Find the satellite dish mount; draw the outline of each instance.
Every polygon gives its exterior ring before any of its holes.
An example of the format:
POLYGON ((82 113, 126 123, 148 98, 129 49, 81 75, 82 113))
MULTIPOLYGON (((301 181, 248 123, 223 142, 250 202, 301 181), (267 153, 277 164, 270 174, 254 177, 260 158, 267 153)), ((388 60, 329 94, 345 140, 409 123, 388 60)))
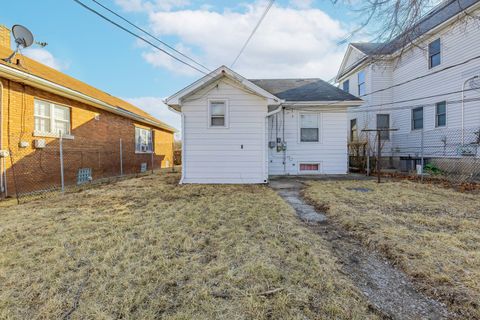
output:
POLYGON ((21 25, 14 25, 12 28, 12 33, 14 37, 16 45, 16 48, 12 54, 8 57, 2 60, 9 63, 10 63, 13 58, 18 52, 21 48, 26 48, 31 46, 34 42, 34 38, 32 33, 25 27, 21 25))

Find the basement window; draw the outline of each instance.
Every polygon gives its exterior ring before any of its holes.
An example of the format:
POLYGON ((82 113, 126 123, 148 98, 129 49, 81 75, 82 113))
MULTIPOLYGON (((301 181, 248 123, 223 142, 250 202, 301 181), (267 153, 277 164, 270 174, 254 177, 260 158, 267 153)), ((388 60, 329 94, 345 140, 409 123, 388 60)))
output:
POLYGON ((305 172, 318 172, 319 170, 319 164, 317 163, 300 163, 299 168, 300 171, 305 172))
POLYGON ((35 135, 41 135, 58 136, 61 134, 65 136, 70 136, 71 130, 70 108, 46 101, 42 100, 36 99, 34 101, 34 130, 35 135))
POLYGON ((152 153, 153 151, 153 140, 152 131, 149 129, 142 128, 136 127, 135 130, 135 149, 136 153, 152 153))
POLYGON ((210 100, 209 103, 209 127, 227 127, 227 101, 225 100, 210 100))

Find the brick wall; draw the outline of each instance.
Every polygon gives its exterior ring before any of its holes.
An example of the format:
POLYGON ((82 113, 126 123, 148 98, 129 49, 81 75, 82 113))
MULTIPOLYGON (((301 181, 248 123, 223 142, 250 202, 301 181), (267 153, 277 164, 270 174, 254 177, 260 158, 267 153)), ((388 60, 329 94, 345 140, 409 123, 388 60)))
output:
POLYGON ((10 40, 11 41, 10 35, 11 31, 5 26, 4 25, 0 25, 0 46, 8 48, 12 47, 11 46, 10 40))
POLYGON ((55 137, 34 137, 34 98, 46 100, 62 105, 70 107, 71 119, 71 134, 75 138, 63 140, 63 150, 65 181, 67 185, 76 184, 78 169, 83 168, 91 168, 93 179, 120 175, 120 139, 122 140, 123 154, 122 160, 124 174, 138 173, 142 163, 146 163, 149 171, 152 167, 152 159, 154 169, 163 168, 172 165, 173 143, 173 133, 155 128, 102 110, 88 105, 15 82, 0 78, 3 88, 3 149, 11 150, 11 157, 8 161, 7 168, 8 189, 11 196, 17 189, 21 194, 60 186, 60 170, 59 139, 55 137), (135 126, 154 129, 154 151, 153 160, 151 154, 136 154, 135 149, 135 126), (46 148, 36 149, 34 145, 36 139, 46 140, 46 148), (27 144, 21 148, 20 143, 27 144))

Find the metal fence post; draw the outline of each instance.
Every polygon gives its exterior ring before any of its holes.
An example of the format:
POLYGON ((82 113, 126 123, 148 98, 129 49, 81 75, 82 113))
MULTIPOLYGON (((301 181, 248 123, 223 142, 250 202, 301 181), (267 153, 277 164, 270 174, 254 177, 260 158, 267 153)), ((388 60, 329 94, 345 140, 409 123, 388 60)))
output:
POLYGON ((154 152, 152 149, 151 154, 151 172, 153 175, 154 171, 154 152))
POLYGON ((422 128, 421 133, 421 169, 420 173, 421 177, 421 182, 423 182, 424 172, 423 173, 424 169, 424 128, 422 128))
POLYGON ((119 157, 120 155, 120 176, 123 176, 123 152, 122 139, 120 138, 119 142, 120 152, 119 157))
POLYGON ((61 191, 64 192, 64 172, 63 153, 63 135, 61 131, 60 132, 59 146, 60 148, 60 165, 61 183, 61 191))

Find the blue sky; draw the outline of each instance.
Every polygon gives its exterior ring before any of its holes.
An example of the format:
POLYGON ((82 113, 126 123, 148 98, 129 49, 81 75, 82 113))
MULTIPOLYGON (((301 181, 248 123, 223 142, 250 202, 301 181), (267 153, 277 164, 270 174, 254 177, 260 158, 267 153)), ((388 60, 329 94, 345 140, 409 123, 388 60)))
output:
MULTIPOLYGON (((111 94, 133 102, 158 118, 179 128, 179 117, 166 109, 161 100, 192 82, 201 75, 144 45, 130 35, 107 23, 70 0, 45 0, 41 1, 17 0, 3 3, 0 13, 0 23, 10 27, 14 24, 26 25, 34 34, 37 41, 47 42, 48 46, 43 49, 36 47, 24 53, 111 94)), ((342 3, 334 5, 329 0, 283 0, 277 1, 235 67, 236 71, 249 78, 319 77, 327 80, 334 76, 346 46, 340 46, 336 44, 355 27, 357 19, 348 6, 342 3)), ((178 0, 104 0, 100 2, 154 33, 164 41, 195 58, 212 69, 222 64, 229 65, 232 61, 266 6, 266 1, 200 1, 178 0)), ((91 0, 81 0, 87 4, 100 10, 91 0)))

